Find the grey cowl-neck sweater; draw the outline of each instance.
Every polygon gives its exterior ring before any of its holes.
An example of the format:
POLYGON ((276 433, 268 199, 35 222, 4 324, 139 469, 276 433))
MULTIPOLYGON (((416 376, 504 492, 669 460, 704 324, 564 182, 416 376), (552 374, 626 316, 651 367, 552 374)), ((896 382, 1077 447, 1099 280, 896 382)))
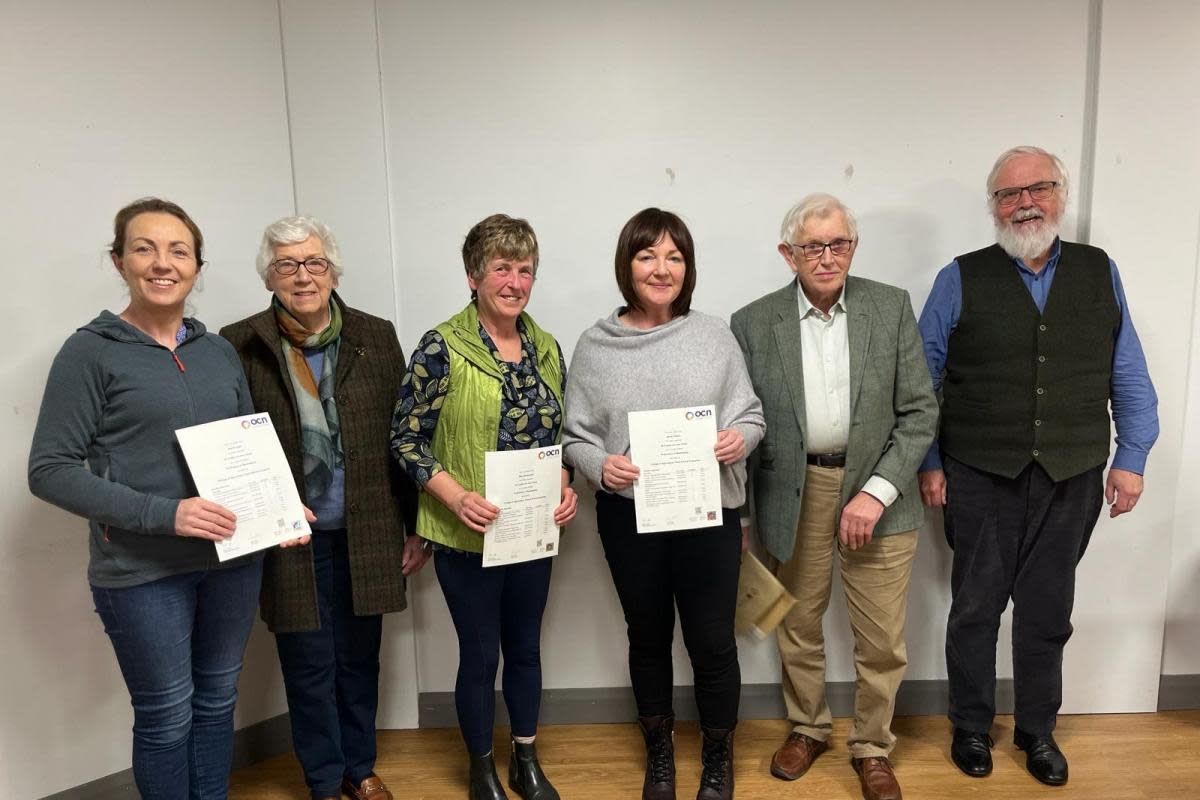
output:
MULTIPOLYGON (((599 488, 603 463, 608 454, 629 455, 628 412, 713 404, 716 408, 718 429, 735 428, 744 436, 748 453, 756 447, 766 430, 761 404, 752 387, 740 348, 724 320, 694 310, 648 331, 627 327, 617 320, 624 308, 617 308, 608 318, 599 320, 582 334, 572 356, 565 397, 564 458, 599 488)), ((727 508, 739 508, 745 501, 746 461, 720 466, 722 505, 727 508)), ((632 499, 632 486, 619 494, 632 499)))

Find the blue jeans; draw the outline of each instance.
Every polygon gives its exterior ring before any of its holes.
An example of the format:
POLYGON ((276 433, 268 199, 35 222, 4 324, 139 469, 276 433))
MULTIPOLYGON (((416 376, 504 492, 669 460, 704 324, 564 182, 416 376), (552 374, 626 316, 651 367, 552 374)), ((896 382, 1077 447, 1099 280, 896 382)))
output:
POLYGON ((373 774, 376 758, 376 723, 382 615, 355 616, 346 532, 342 531, 314 531, 311 543, 320 623, 319 630, 275 634, 287 696, 294 749, 313 799, 339 795, 343 777, 357 785, 373 774))
POLYGON ((142 800, 222 800, 226 798, 232 757, 233 713, 243 653, 256 613, 263 563, 256 558, 235 567, 170 576, 146 584, 118 589, 91 587, 96 608, 113 646, 134 707, 132 767, 142 800))
POLYGON ((545 558, 512 565, 483 568, 481 554, 439 550, 434 555, 435 568, 459 639, 459 665, 454 693, 460 728, 470 755, 481 756, 491 752, 495 710, 495 678, 502 648, 504 656, 503 692, 513 736, 535 736, 540 706, 541 691, 540 638, 542 618, 547 601, 553 558, 545 558))

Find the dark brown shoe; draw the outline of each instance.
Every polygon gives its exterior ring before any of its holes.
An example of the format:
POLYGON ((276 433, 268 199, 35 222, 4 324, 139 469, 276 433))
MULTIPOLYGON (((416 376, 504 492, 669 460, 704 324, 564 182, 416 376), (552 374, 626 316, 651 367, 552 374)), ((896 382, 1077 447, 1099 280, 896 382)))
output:
POLYGON ((733 731, 728 729, 713 729, 702 726, 702 748, 701 752, 702 770, 699 790, 695 800, 733 800, 734 784, 733 741, 733 731))
POLYGON ((829 747, 826 742, 817 740, 805 734, 793 732, 788 735, 783 745, 775 753, 771 763, 770 771, 773 776, 788 781, 796 780, 805 774, 819 755, 829 747))
POLYGON ((676 775, 673 744, 673 714, 639 718, 639 726, 645 739, 646 755, 646 769, 642 795, 642 800, 676 800, 676 775))
POLYGON ((859 776, 864 800, 902 800, 901 790, 889 760, 885 757, 868 757, 860 759, 852 759, 853 768, 859 776))
POLYGON ((342 791, 347 795, 355 800, 394 800, 393 796, 378 776, 373 774, 365 778, 357 787, 348 779, 343 779, 342 791))

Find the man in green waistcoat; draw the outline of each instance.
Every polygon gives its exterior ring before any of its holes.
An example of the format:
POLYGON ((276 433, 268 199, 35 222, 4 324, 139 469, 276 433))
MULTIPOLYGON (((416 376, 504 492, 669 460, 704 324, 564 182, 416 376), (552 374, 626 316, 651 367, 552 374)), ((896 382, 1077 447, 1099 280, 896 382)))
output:
POLYGON ((988 177, 987 191, 998 243, 957 258, 939 273, 919 322, 933 383, 943 394, 939 437, 922 466, 918 480, 925 505, 945 508, 945 533, 954 553, 946 650, 955 764, 967 775, 981 778, 992 772, 990 726, 995 713, 995 657, 1000 618, 1011 598, 1014 605, 1012 640, 1015 705, 1015 745, 1026 752, 1026 769, 1040 782, 1058 786, 1067 782, 1069 765, 1052 736, 1062 696, 1062 652, 1070 636, 1075 572, 1106 499, 1112 518, 1132 510, 1142 492, 1146 457, 1158 434, 1157 399, 1115 264, 1097 247, 1060 241, 1058 233, 1068 194, 1067 173, 1060 159, 1037 147, 1015 147, 1000 155, 988 177), (1117 448, 1106 480, 1103 474, 1111 446, 1110 406, 1117 430, 1117 448))

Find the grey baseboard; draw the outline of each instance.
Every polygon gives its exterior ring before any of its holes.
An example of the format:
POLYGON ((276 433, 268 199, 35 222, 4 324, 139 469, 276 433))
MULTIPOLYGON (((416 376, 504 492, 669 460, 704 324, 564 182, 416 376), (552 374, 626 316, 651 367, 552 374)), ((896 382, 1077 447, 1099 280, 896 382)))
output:
MULTIPOLYGON (((636 709, 631 689, 627 687, 587 689, 550 689, 543 692, 540 720, 542 724, 624 723, 636 719, 636 709)), ((240 730, 235 736, 233 765, 235 770, 290 751, 291 747, 289 715, 283 714, 240 730)), ((944 715, 947 710, 947 683, 943 680, 904 680, 897 695, 896 715, 944 715)), ((42 800, 140 800, 130 769, 42 798, 42 800)), ((779 684, 751 684, 742 686, 740 709, 741 719, 782 719, 786 714, 779 684)), ((1159 711, 1200 709, 1200 675, 1161 675, 1158 705, 1159 711)), ((427 692, 419 694, 419 726, 426 729, 457 726, 453 692, 427 692)), ((834 716, 845 717, 853 714, 854 683, 849 681, 827 683, 826 698, 834 716)), ((691 686, 675 686, 673 702, 678 719, 697 720, 697 711, 691 686)), ((996 710, 1003 715, 1013 712, 1013 686, 1010 678, 997 681, 996 710)), ((509 724, 502 697, 497 692, 496 725, 509 724)))
POLYGON ((1158 699, 1158 710, 1162 711, 1173 710, 1190 710, 1200 708, 1200 674, 1187 674, 1185 675, 1161 675, 1158 699))
MULTIPOLYGON (((621 687, 588 689, 553 689, 543 690, 540 723, 547 724, 630 722, 637 716, 631 688, 621 687)), ((903 682, 898 693, 896 713, 902 715, 944 715, 947 710, 947 686, 945 680, 914 680, 903 682)), ((786 716, 780 685, 776 684, 750 684, 741 686, 740 719, 776 719, 786 716)), ((426 692, 419 695, 419 725, 423 728, 453 727, 457 724, 453 692, 426 692)), ((853 714, 854 682, 827 683, 826 698, 834 716, 849 716, 853 714)), ((694 720, 699 718, 691 686, 678 686, 674 688, 673 701, 676 717, 681 720, 694 720)), ((997 712, 1011 713, 1013 705, 1012 680, 999 680, 997 690, 997 712)), ((496 704, 497 725, 508 725, 508 718, 501 695, 497 691, 496 704)))
MULTIPOLYGON (((290 721, 286 713, 238 730, 235 734, 232 769, 238 769, 290 751, 291 747, 290 721)), ((134 783, 132 769, 122 771, 42 798, 42 800, 140 800, 141 796, 134 783)))

